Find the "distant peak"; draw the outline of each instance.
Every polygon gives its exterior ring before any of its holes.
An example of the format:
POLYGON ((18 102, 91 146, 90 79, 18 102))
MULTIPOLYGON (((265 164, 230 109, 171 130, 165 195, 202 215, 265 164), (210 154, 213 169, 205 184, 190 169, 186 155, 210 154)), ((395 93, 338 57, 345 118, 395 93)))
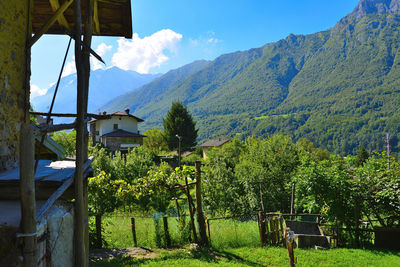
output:
POLYGON ((354 16, 358 19, 366 15, 371 14, 377 14, 396 13, 400 13, 400 0, 361 0, 353 11, 352 14, 354 16))

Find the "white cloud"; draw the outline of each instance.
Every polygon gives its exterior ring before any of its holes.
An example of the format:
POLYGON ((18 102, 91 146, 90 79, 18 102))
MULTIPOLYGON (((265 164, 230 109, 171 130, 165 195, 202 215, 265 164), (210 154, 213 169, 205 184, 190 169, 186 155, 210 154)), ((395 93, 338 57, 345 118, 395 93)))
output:
POLYGON ((33 84, 30 87, 31 93, 30 98, 32 99, 38 96, 41 96, 46 94, 48 89, 42 89, 38 86, 33 84))
POLYGON ((62 75, 62 77, 64 77, 74 73, 76 73, 76 71, 75 60, 68 62, 67 63, 64 68, 62 75))
MULTIPOLYGON (((106 53, 112 49, 112 47, 111 45, 107 45, 104 43, 102 43, 97 47, 96 52, 100 57, 103 57, 106 53)), ((91 56, 91 66, 92 70, 102 69, 105 67, 103 63, 102 63, 98 60, 92 55, 91 56)))
POLYGON ((207 42, 212 44, 216 44, 222 41, 216 38, 209 38, 207 41, 207 42))
POLYGON ((142 73, 148 73, 151 68, 158 67, 170 58, 164 54, 166 50, 175 53, 177 50, 178 45, 183 36, 169 29, 164 29, 142 39, 136 33, 132 35, 132 40, 120 39, 118 41, 118 51, 113 55, 112 60, 113 65, 125 70, 133 70, 142 73))

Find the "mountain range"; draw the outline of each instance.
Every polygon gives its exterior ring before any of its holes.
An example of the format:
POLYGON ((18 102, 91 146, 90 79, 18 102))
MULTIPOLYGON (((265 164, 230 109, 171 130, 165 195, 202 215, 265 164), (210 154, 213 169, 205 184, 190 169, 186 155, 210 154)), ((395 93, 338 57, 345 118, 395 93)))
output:
MULTIPOLYGON (((199 141, 217 137, 229 137, 238 136, 242 138, 251 135, 265 137, 275 133, 290 134, 295 141, 303 137, 310 139, 314 144, 343 155, 356 153, 362 144, 370 151, 380 151, 384 150, 386 132, 390 133, 392 152, 399 152, 400 108, 400 0, 361 0, 353 11, 328 30, 308 35, 290 35, 285 39, 253 49, 222 55, 212 61, 198 61, 169 72, 134 90, 126 93, 97 108, 101 110, 114 111, 129 108, 137 116, 146 120, 141 126, 142 130, 155 127, 162 128, 162 120, 171 105, 171 101, 182 101, 194 115, 199 131, 199 141)), ((98 86, 93 82, 91 88, 98 86)))
MULTIPOLYGON (((99 108, 111 99, 129 92, 133 92, 138 88, 161 76, 161 74, 142 74, 132 71, 127 71, 114 67, 107 69, 99 69, 91 72, 90 79, 90 85, 88 105, 88 111, 94 113, 100 112, 99 108)), ((76 113, 76 93, 77 75, 75 73, 64 77, 60 81, 59 89, 56 96, 53 112, 58 113, 76 113)), ((48 112, 54 93, 56 85, 54 84, 47 90, 46 94, 31 99, 31 103, 35 111, 48 112)), ((64 120, 58 119, 58 123, 64 120)))

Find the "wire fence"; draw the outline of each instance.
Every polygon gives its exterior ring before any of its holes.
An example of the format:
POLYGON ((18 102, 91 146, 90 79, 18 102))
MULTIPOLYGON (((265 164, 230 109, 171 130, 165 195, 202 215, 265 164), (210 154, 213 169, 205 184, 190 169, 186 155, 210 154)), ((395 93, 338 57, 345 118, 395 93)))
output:
POLYGON ((237 215, 229 217, 217 218, 211 218, 207 219, 207 227, 209 239, 212 247, 219 249, 229 247, 233 247, 256 246, 260 244, 258 222, 258 217, 256 213, 251 214, 237 215))

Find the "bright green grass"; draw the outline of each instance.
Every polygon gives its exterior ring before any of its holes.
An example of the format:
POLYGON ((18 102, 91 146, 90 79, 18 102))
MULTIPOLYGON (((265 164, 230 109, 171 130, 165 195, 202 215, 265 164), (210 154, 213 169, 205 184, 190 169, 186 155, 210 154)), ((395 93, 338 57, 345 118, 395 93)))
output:
POLYGON ((246 246, 257 246, 260 244, 257 217, 255 216, 250 216, 246 219, 251 219, 253 220, 244 221, 242 222, 238 220, 228 219, 230 220, 213 220, 209 221, 210 227, 211 239, 211 243, 212 247, 217 249, 228 248, 236 248, 246 246))
MULTIPOLYGON (((246 221, 241 221, 233 219, 225 220, 209 220, 211 237, 211 243, 214 248, 220 249, 229 247, 258 246, 259 242, 258 226, 256 216, 248 216, 246 221)), ((108 217, 104 219, 105 234, 104 237, 107 241, 109 248, 127 248, 133 246, 133 241, 130 218, 128 217, 108 217)), ((145 218, 135 217, 136 231, 138 246, 143 247, 152 248, 156 248, 155 237, 154 219, 150 218, 145 218)), ((181 241, 176 218, 172 217, 168 219, 169 232, 171 239, 172 247, 178 247, 189 244, 181 241)), ((162 220, 160 222, 162 227, 162 220)), ((163 232, 163 228, 160 230, 163 232)))
MULTIPOLYGON (((90 266, 180 266, 263 266, 288 266, 288 257, 287 250, 283 248, 272 247, 258 248, 250 247, 252 248, 234 248, 210 252, 204 251, 192 251, 181 249, 173 251, 159 251, 161 256, 151 259, 132 259, 128 258, 118 259, 94 263, 90 266)), ((341 249, 321 250, 305 249, 295 249, 295 256, 297 259, 297 266, 400 266, 400 252, 396 252, 373 250, 341 249)))

